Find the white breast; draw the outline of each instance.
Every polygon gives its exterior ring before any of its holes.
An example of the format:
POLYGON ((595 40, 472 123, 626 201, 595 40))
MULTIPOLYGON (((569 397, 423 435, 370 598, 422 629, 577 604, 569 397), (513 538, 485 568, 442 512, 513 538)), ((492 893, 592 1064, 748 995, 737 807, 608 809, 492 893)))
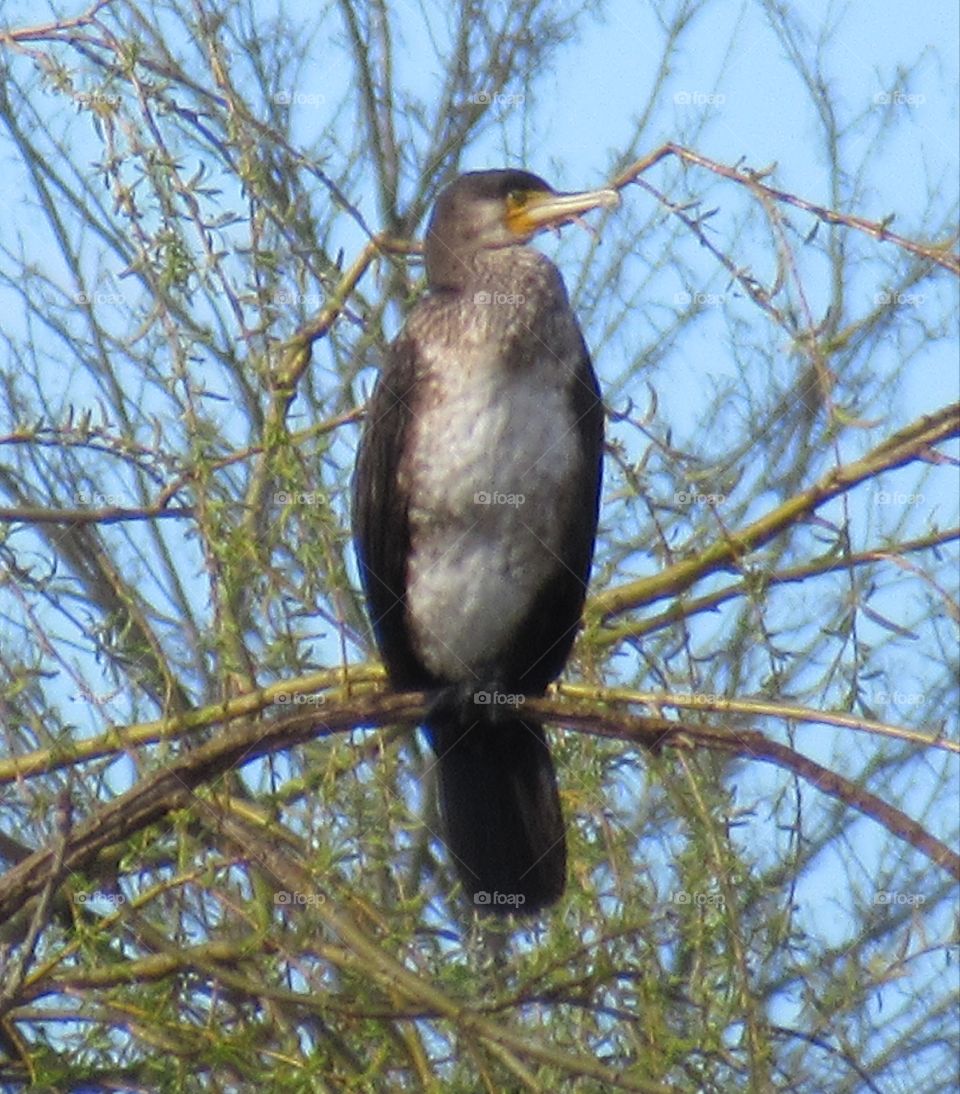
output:
POLYGON ((546 351, 543 358, 508 370, 485 349, 459 342, 455 361, 429 361, 431 392, 414 423, 405 475, 415 504, 411 510, 411 550, 406 594, 415 645, 427 668, 445 680, 468 680, 493 664, 526 613, 540 588, 562 565, 558 560, 569 508, 568 484, 582 457, 568 394, 576 362, 558 360, 546 351))

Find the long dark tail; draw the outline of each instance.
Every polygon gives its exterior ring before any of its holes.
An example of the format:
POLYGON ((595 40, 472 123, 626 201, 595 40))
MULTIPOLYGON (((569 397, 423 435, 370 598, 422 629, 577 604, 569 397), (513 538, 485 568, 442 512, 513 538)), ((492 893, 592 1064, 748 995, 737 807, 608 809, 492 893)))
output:
POLYGON ((565 831, 553 763, 541 724, 498 711, 492 719, 481 716, 466 723, 455 717, 432 717, 428 731, 438 762, 440 804, 445 842, 467 895, 480 912, 529 914, 559 899, 565 887, 566 865, 565 831))

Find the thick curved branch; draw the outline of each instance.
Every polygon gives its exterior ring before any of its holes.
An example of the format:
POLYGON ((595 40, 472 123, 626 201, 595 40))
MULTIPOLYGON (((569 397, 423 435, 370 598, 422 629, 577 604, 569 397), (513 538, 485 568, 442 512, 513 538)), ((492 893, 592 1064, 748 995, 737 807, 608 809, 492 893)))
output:
POLYGON ((613 739, 630 740, 657 749, 672 745, 676 747, 702 747, 775 765, 796 774, 816 788, 870 817, 893 834, 907 842, 960 882, 960 856, 903 812, 855 782, 826 768, 791 748, 752 730, 729 730, 683 723, 656 717, 626 717, 597 712, 593 706, 574 711, 552 701, 527 699, 524 710, 581 731, 613 739))
MULTIPOLYGON (((11 917, 55 879, 87 867, 101 851, 158 821, 172 811, 190 806, 196 789, 219 778, 233 767, 310 740, 362 726, 380 726, 397 723, 415 725, 422 721, 428 697, 420 693, 375 695, 357 698, 333 710, 324 705, 322 719, 315 709, 273 722, 249 721, 182 755, 172 765, 140 782, 66 834, 58 846, 37 851, 0 878, 0 922, 11 917)), ((626 717, 620 712, 598 712, 595 705, 576 708, 551 700, 526 700, 524 710, 581 731, 642 744, 652 748, 701 746, 774 764, 796 773, 818 789, 866 814, 960 880, 960 857, 905 814, 862 787, 756 731, 733 731, 681 723, 658 717, 626 717)))
MULTIPOLYGON (((184 754, 166 768, 145 779, 97 811, 66 835, 58 874, 84 870, 102 850, 191 803, 195 789, 212 782, 236 766, 313 739, 350 730, 359 725, 379 725, 395 722, 415 722, 423 713, 423 695, 382 695, 354 701, 337 709, 324 712, 322 719, 315 709, 273 722, 249 721, 184 754)), ((55 860, 52 848, 37 851, 0 878, 0 922, 5 921, 47 884, 55 860)))

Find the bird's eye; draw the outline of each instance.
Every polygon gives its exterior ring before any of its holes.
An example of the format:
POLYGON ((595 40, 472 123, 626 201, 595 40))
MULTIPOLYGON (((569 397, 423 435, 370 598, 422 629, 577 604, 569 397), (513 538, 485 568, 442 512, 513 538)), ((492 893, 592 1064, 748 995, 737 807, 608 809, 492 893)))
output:
POLYGON ((510 208, 516 209, 520 208, 526 204, 529 198, 529 191, 518 189, 514 189, 509 192, 507 196, 507 202, 510 208))

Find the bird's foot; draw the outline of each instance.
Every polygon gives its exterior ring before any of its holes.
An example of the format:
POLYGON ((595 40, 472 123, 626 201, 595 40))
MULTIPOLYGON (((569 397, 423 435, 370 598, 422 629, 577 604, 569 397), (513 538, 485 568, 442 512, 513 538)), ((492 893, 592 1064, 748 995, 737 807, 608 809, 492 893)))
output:
POLYGON ((522 703, 524 696, 507 688, 499 677, 491 675, 449 685, 440 689, 429 708, 427 720, 436 719, 449 723, 454 720, 465 730, 479 721, 490 723, 509 720, 516 716, 518 706, 522 703))

